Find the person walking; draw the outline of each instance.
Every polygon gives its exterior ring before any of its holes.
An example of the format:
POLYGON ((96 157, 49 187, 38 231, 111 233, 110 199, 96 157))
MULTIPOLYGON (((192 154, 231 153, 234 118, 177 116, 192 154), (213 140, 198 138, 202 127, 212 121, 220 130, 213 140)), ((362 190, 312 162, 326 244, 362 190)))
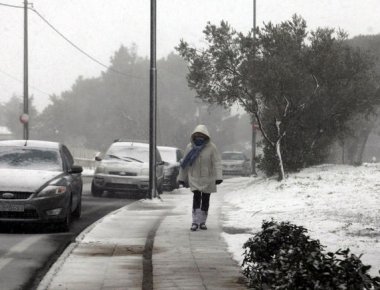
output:
POLYGON ((185 187, 190 187, 190 189, 193 193, 192 220, 191 230, 195 231, 199 228, 203 230, 207 230, 206 221, 207 219, 211 193, 218 191, 216 185, 217 185, 223 182, 222 174, 221 159, 215 144, 210 139, 210 135, 205 125, 198 125, 196 127, 191 135, 190 142, 187 146, 184 155, 185 156, 181 162, 178 178, 178 183, 185 187))

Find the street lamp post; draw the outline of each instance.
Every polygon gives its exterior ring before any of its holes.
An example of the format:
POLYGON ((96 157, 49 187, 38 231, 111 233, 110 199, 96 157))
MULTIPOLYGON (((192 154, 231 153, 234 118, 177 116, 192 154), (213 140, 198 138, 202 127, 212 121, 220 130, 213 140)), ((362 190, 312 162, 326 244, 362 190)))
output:
POLYGON ((28 113, 29 115, 28 100, 28 1, 24 0, 24 86, 23 107, 23 120, 27 120, 22 122, 23 124, 23 138, 26 140, 30 139, 29 138, 29 125, 28 120, 29 122, 28 113))
MULTIPOLYGON (((255 123, 254 117, 252 117, 251 123, 252 125, 252 129, 251 127, 252 133, 252 142, 251 146, 252 150, 251 164, 251 168, 252 172, 250 172, 254 175, 257 175, 256 170, 256 161, 255 163, 256 155, 256 141, 257 129, 255 123)), ((255 56, 255 39, 256 19, 256 0, 253 0, 253 46, 254 58, 255 56)), ((254 65, 254 60, 253 63, 254 65)))
POLYGON ((150 43, 151 47, 150 54, 150 108, 149 137, 149 198, 151 199, 156 196, 156 186, 157 188, 156 179, 156 126, 157 104, 157 80, 156 57, 156 0, 151 0, 151 34, 150 43))

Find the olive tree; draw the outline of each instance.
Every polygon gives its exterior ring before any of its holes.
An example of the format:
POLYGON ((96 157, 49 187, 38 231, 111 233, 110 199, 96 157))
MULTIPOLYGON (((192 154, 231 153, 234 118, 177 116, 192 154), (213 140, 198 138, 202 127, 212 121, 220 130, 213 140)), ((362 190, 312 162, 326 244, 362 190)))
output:
POLYGON ((328 147, 339 132, 346 130, 346 123, 351 116, 359 112, 371 110, 378 100, 374 91, 372 71, 373 62, 366 54, 348 47, 344 42, 347 36, 344 32, 321 28, 308 33, 305 20, 295 14, 291 20, 276 25, 269 23, 256 30, 257 37, 253 40, 252 31, 246 35, 237 32, 227 23, 223 21, 217 26, 209 23, 204 30, 207 47, 202 49, 191 48, 186 41, 182 40, 177 48, 178 52, 188 63, 189 71, 187 77, 189 86, 196 91, 197 97, 206 102, 219 104, 228 107, 236 103, 240 104, 258 124, 264 138, 264 157, 261 164, 268 174, 279 173, 279 178, 283 180, 286 171, 298 170, 302 167, 322 162, 326 156, 328 147))

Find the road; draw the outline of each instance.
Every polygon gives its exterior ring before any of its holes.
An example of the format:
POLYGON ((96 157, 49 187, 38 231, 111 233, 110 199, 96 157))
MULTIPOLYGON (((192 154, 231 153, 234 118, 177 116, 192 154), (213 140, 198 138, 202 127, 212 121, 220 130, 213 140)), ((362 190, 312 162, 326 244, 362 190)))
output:
POLYGON ((91 196, 88 183, 84 184, 82 207, 82 215, 80 219, 74 220, 71 226, 70 232, 65 233, 59 232, 54 226, 27 225, 2 225, 0 232, 0 290, 27 289, 34 289, 50 267, 56 260, 68 245, 72 241, 87 227, 105 215, 136 200, 118 196, 114 197, 109 197, 95 198, 91 196))

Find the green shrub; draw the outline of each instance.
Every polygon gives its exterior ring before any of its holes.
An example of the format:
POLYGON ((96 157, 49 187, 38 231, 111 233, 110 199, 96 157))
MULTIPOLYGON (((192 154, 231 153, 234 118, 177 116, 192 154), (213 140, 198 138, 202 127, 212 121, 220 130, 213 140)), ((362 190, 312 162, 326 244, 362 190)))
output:
POLYGON ((249 239, 244 245, 243 273, 248 279, 250 287, 257 289, 321 289, 325 290, 332 289, 380 289, 380 277, 372 277, 367 273, 371 266, 366 266, 362 264, 360 258, 351 253, 349 249, 345 250, 339 250, 334 253, 324 253, 324 248, 318 240, 311 239, 306 234, 308 229, 285 222, 279 223, 273 220, 263 222, 261 231, 249 239))

